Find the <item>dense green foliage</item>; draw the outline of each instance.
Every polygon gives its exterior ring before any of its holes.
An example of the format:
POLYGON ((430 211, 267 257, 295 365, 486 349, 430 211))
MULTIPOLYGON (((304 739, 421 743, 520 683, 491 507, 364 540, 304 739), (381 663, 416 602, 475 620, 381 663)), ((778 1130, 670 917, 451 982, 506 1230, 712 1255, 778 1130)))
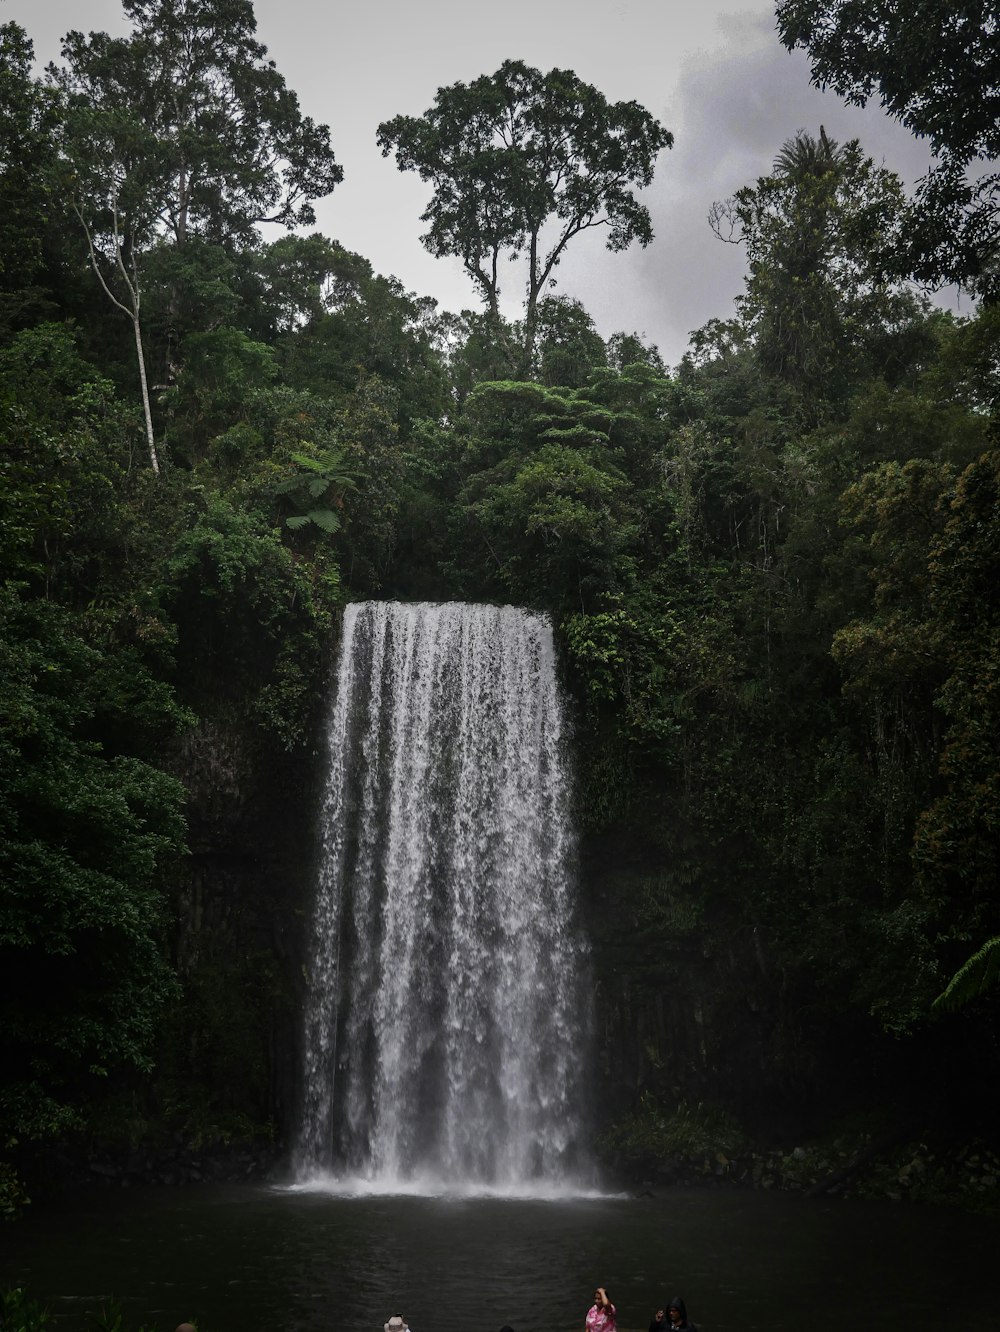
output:
POLYGON ((960 282, 992 300, 1000 293, 996 217, 1000 196, 1000 173, 995 169, 1000 150, 1000 55, 995 8, 982 0, 964 0, 946 4, 930 0, 778 0, 778 29, 787 48, 802 47, 808 50, 815 84, 831 87, 853 104, 864 105, 876 92, 884 108, 917 135, 927 139, 937 159, 920 186, 905 223, 892 237, 898 270, 931 282, 960 282))
MULTIPOLYGON (((41 1332, 52 1325, 52 1319, 48 1310, 26 1294, 22 1287, 0 1288, 0 1325, 8 1332, 41 1332)), ((86 1314, 86 1326, 89 1332, 126 1332, 130 1325, 119 1301, 112 1298, 101 1302, 98 1308, 88 1310, 86 1314)), ((135 1332, 155 1332, 144 1324, 137 1328, 135 1332)))
POLYGON ((4 884, 0 937, 4 954, 0 998, 4 1076, 0 1107, 5 1141, 54 1137, 76 1123, 81 1104, 111 1072, 124 1066, 148 1070, 159 1012, 173 991, 173 977, 159 941, 167 913, 157 871, 183 848, 182 787, 155 764, 155 752, 166 735, 188 722, 165 676, 174 629, 158 612, 151 579, 169 506, 130 465, 135 423, 116 404, 111 386, 81 359, 67 329, 46 324, 20 334, 0 355, 0 501, 4 509, 3 566, 9 575, 0 594, 3 732, 0 741, 0 876, 4 884))
POLYGON ((37 1302, 28 1297, 20 1287, 0 1289, 0 1316, 3 1320, 2 1326, 12 1332, 40 1332, 50 1324, 48 1311, 39 1306, 37 1302))
POLYGON ((27 36, 13 23, 0 27, 0 679, 0 1208, 23 1200, 18 1176, 42 1145, 97 1134, 130 1142, 168 1132, 199 1141, 281 1129, 281 1030, 295 1006, 295 944, 266 922, 297 915, 290 851, 245 891, 267 835, 258 813, 281 795, 307 819, 310 764, 338 611, 350 596, 455 597, 521 602, 551 613, 574 706, 583 879, 624 943, 600 981, 659 1001, 666 982, 707 1046, 699 1087, 653 1048, 637 1071, 634 1127, 670 1134, 782 1113, 816 1118, 919 1086, 957 1115, 993 1107, 1000 856, 1000 456, 996 434, 998 319, 993 305, 960 320, 931 308, 885 260, 887 240, 915 224, 898 180, 858 145, 800 133, 782 147, 771 171, 714 210, 717 231, 747 246, 748 278, 733 319, 706 324, 674 371, 631 333, 602 339, 581 302, 542 294, 565 242, 607 216, 614 245, 648 239, 648 217, 625 187, 646 181, 667 134, 635 104, 613 106, 566 71, 544 76, 512 61, 493 77, 443 90, 428 117, 383 124, 381 142, 436 183, 429 219, 436 252, 462 254, 487 308, 449 316, 320 234, 262 240, 256 221, 309 222, 308 204, 340 180, 324 131, 307 120, 256 42, 247 0, 128 5, 132 38, 70 35, 64 72, 36 81, 27 36), (482 217, 445 189, 446 111, 494 175, 523 155, 523 173, 482 217), (501 320, 494 262, 504 248, 531 253, 524 322, 501 320), (562 195, 531 154, 584 106, 599 121, 592 140, 567 141, 562 195), (266 154, 232 108, 242 96, 261 106, 266 154), (565 228, 546 258, 535 243, 553 212, 565 228), (136 355, 148 370, 148 413, 135 386, 136 355), (706 1088, 727 1107, 685 1114, 706 1088), (194 23, 202 63, 180 67, 194 23), (221 840, 237 808, 239 855, 221 840), (510 143, 494 140, 499 112, 509 116, 510 143))

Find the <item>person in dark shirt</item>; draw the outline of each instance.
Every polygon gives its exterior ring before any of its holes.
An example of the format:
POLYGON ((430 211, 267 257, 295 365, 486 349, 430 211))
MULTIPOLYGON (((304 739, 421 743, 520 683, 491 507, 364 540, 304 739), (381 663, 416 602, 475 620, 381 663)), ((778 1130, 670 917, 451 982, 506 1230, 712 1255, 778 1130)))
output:
POLYGON ((672 1332, 697 1332, 697 1326, 688 1319, 686 1308, 683 1299, 679 1296, 673 1298, 667 1308, 668 1326, 672 1332))
POLYGON ((655 1312, 649 1324, 648 1332, 666 1332, 670 1325, 664 1308, 659 1308, 655 1312))

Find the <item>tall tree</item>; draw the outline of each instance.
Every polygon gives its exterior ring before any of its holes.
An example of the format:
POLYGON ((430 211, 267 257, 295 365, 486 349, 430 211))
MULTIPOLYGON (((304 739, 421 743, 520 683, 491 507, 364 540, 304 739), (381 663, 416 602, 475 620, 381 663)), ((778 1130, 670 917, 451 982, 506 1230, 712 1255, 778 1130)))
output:
POLYGON ((124 0, 124 11, 135 27, 127 38, 70 31, 63 44, 64 67, 49 66, 49 75, 67 98, 66 148, 78 214, 87 236, 93 268, 110 300, 130 318, 134 328, 151 458, 156 468, 140 319, 142 256, 163 241, 182 247, 194 234, 227 246, 252 240, 258 223, 275 222, 289 227, 314 221, 312 201, 329 193, 343 177, 330 146, 328 128, 301 115, 297 100, 259 42, 251 0, 124 0))
POLYGON ((435 257, 458 256, 483 298, 499 338, 506 330, 500 314, 502 260, 525 260, 525 318, 520 346, 508 345, 511 369, 523 375, 531 366, 537 333, 537 305, 572 239, 586 230, 608 228, 607 248, 621 252, 635 240, 645 247, 653 237, 650 215, 633 190, 651 183, 658 152, 673 143, 673 136, 636 102, 611 102, 571 71, 554 69, 545 74, 518 61, 506 61, 495 74, 439 89, 432 107, 421 117, 398 116, 379 125, 378 142, 385 156, 394 150, 399 170, 416 170, 435 192, 421 219, 430 226, 422 241, 435 257))
POLYGON ((877 93, 885 109, 918 136, 928 139, 938 163, 921 184, 909 226, 900 235, 901 260, 912 275, 931 282, 960 282, 994 299, 1000 292, 1000 174, 994 167, 1000 155, 1000 50, 995 3, 985 0, 944 3, 939 0, 778 0, 778 32, 788 49, 805 48, 810 56, 814 84, 832 88, 849 102, 861 106, 877 93))
POLYGON ((330 148, 328 127, 301 115, 297 98, 255 37, 256 23, 251 0, 124 0, 123 9, 135 28, 128 38, 114 38, 104 33, 68 32, 63 47, 66 68, 49 67, 51 76, 77 102, 142 125, 156 147, 156 160, 127 158, 122 165, 154 171, 146 184, 147 207, 156 230, 183 244, 192 231, 226 243, 252 240, 256 224, 309 225, 314 221, 313 201, 330 193, 344 175, 330 148))
POLYGON ((142 325, 143 290, 139 258, 154 236, 149 187, 156 176, 154 143, 142 126, 122 113, 87 109, 78 104, 67 122, 65 154, 70 173, 71 206, 85 234, 91 267, 110 303, 130 320, 135 344, 148 451, 153 472, 160 472, 155 442, 142 325))
POLYGON ((866 372, 870 340, 912 318, 919 307, 910 291, 884 274, 883 243, 905 206, 899 178, 864 155, 856 139, 841 146, 821 129, 818 139, 801 130, 782 147, 771 174, 738 191, 731 199, 713 205, 709 221, 721 239, 745 244, 749 269, 746 291, 740 302, 741 315, 753 332, 762 368, 807 394, 814 407, 824 400, 842 398, 859 372, 866 372))

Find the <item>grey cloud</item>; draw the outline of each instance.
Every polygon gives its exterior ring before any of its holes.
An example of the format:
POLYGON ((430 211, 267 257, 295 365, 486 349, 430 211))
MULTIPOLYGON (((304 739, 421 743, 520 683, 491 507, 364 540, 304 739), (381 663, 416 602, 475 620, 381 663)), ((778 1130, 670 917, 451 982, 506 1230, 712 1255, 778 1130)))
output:
POLYGON ((677 363, 687 346, 688 334, 712 317, 729 317, 746 271, 741 248, 718 241, 706 221, 711 204, 767 173, 783 142, 801 128, 817 134, 820 123, 836 139, 858 138, 866 151, 911 184, 923 173, 929 160, 926 148, 877 108, 855 109, 810 86, 804 54, 787 54, 772 33, 769 17, 744 17, 729 30, 734 50, 687 62, 664 120, 676 129, 676 147, 662 157, 657 177, 647 196, 657 236, 652 245, 623 259, 594 250, 585 269, 572 271, 573 292, 586 302, 604 334, 624 325, 648 333, 669 363, 677 363))

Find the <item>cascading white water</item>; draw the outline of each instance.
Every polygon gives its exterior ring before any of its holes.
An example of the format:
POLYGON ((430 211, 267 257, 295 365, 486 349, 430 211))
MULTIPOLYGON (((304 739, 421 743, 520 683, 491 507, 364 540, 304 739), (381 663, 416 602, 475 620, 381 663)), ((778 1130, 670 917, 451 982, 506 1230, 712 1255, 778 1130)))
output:
POLYGON ((564 720, 556 677, 551 629, 545 618, 515 608, 460 604, 359 603, 345 612, 335 699, 328 727, 329 766, 322 810, 322 852, 305 1018, 303 1115, 295 1162, 299 1180, 335 1169, 391 1188, 415 1179, 460 1186, 560 1185, 573 1177, 580 1140, 589 1009, 582 943, 572 923, 572 835, 563 762, 564 720))

